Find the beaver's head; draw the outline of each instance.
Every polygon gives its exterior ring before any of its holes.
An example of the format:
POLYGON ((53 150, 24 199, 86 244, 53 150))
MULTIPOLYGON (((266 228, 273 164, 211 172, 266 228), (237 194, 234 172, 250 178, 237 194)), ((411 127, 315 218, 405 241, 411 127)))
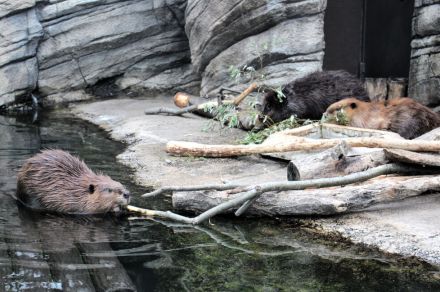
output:
POLYGON ((289 109, 287 105, 289 100, 284 96, 283 96, 278 92, 273 90, 269 90, 263 98, 262 103, 260 110, 263 116, 260 116, 260 120, 265 124, 269 125, 287 119, 291 116, 289 109))
POLYGON ((322 119, 324 122, 333 123, 341 125, 350 125, 351 120, 355 112, 356 112, 363 102, 355 98, 347 98, 332 104, 328 107, 326 111, 323 115, 322 119))
POLYGON ((88 198, 89 202, 92 204, 91 208, 98 212, 106 212, 110 211, 118 212, 121 210, 121 206, 125 206, 129 204, 130 198, 130 194, 128 190, 120 183, 113 180, 109 177, 104 175, 97 175, 90 179, 87 186, 88 198))

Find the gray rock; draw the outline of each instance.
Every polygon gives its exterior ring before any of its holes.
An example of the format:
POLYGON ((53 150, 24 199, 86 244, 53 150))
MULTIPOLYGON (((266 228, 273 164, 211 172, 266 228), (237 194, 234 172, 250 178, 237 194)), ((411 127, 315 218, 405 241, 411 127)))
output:
POLYGON ((32 7, 35 6, 35 0, 0 0, 0 18, 1 18, 10 14, 15 14, 32 7))
POLYGON ((30 9, 19 13, 9 15, 0 19, 0 26, 2 29, 0 36, 0 104, 8 103, 12 101, 17 97, 36 88, 36 83, 38 72, 37 62, 35 57, 38 43, 43 33, 41 25, 38 20, 34 9, 30 9))
MULTIPOLYGON (((289 19, 301 17, 305 15, 313 15, 323 11, 326 5, 326 0, 305 0, 301 1, 295 0, 273 1, 262 0, 250 1, 239 0, 221 1, 215 2, 215 4, 210 1, 201 1, 189 0, 186 11, 186 20, 185 29, 190 42, 192 62, 198 72, 202 72, 212 59, 226 49, 248 37, 261 33, 289 19)), ((249 48, 241 48, 246 50, 249 48)))
POLYGON ((138 92, 153 93, 172 92, 183 91, 192 94, 198 94, 200 86, 200 78, 198 74, 194 73, 190 64, 165 70, 162 72, 149 78, 141 77, 129 77, 125 76, 116 82, 120 88, 130 91, 138 92))
MULTIPOLYGON (((234 83, 230 76, 228 69, 232 66, 236 68, 242 68, 246 65, 258 70, 255 74, 258 77, 264 75, 263 82, 270 86, 277 86, 282 85, 307 74, 321 69, 324 54, 323 19, 324 15, 322 13, 312 16, 297 18, 283 22, 259 34, 245 38, 229 47, 213 59, 205 69, 202 75, 202 94, 212 93, 221 86, 227 86, 232 87, 234 83)), ((241 80, 241 83, 247 83, 253 77, 249 77, 241 80)))
POLYGON ((41 11, 46 36, 39 49, 38 58, 40 66, 39 83, 40 91, 45 95, 82 88, 94 84, 101 79, 121 75, 127 72, 131 72, 130 67, 140 62, 147 68, 149 63, 154 65, 162 62, 161 66, 155 68, 159 71, 151 70, 150 75, 158 74, 168 69, 175 67, 176 60, 182 60, 178 55, 183 53, 184 59, 189 60, 189 50, 187 40, 183 30, 183 13, 185 1, 180 0, 170 1, 144 1, 140 0, 120 1, 88 0, 90 1, 65 1, 44 7, 41 11), (170 56, 177 55, 167 60, 163 56, 170 56))
POLYGON ((409 86, 409 96, 428 106, 436 106, 440 105, 440 1, 416 1, 416 7, 420 6, 420 8, 416 8, 413 23, 413 40, 411 43, 412 51, 411 53, 409 86))
POLYGON ((439 4, 431 5, 422 7, 416 10, 415 16, 413 20, 413 24, 412 28, 414 37, 427 36, 440 33, 440 1, 439 4))
POLYGON ((9 103, 13 102, 16 98, 21 96, 34 89, 36 84, 36 79, 38 70, 37 66, 37 62, 36 58, 31 58, 24 61, 10 64, 2 67, 0 67, 0 106, 9 103))

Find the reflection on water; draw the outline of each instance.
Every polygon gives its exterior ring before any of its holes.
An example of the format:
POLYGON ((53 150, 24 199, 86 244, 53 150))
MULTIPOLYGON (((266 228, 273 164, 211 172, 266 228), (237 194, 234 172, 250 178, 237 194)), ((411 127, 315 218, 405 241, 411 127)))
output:
MULTIPOLYGON (((93 169, 102 171, 125 184, 135 195, 147 191, 130 183, 129 171, 115 162, 115 155, 122 151, 124 145, 108 140, 104 133, 93 126, 71 118, 61 113, 51 113, 36 124, 32 124, 24 118, 0 117, 0 284, 0 290, 15 291, 26 289, 34 291, 60 290, 71 291, 209 291, 282 291, 286 290, 339 291, 419 291, 440 289, 440 285, 436 280, 439 274, 438 270, 415 261, 411 262, 388 257, 347 244, 325 241, 286 222, 251 219, 215 219, 211 224, 196 227, 169 222, 151 221, 135 217, 70 217, 32 212, 17 205, 11 197, 15 191, 15 173, 24 160, 42 148, 61 148, 81 156, 93 169)), ((170 208, 169 198, 146 201, 134 198, 133 205, 162 209, 170 208)))

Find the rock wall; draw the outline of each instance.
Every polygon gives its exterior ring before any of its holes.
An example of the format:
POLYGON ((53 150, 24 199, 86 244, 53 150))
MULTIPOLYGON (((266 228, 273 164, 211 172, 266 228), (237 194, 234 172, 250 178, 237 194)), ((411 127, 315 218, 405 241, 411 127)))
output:
MULTIPOLYGON (((198 75, 192 73, 188 40, 184 31, 184 15, 186 0, 59 0, 28 0, 20 1, 0 0, 0 26, 3 30, 0 36, 0 105, 11 101, 36 89, 40 95, 54 101, 71 93, 91 86, 106 78, 118 77, 117 83, 125 90, 154 90, 159 91, 175 88, 191 91, 198 90, 200 82, 198 75)), ((74 98, 79 99, 87 94, 79 93, 74 98)))
POLYGON ((0 105, 12 102, 17 98, 36 88, 38 73, 38 67, 36 53, 39 41, 44 33, 41 25, 37 18, 35 7, 35 0, 17 1, 0 0, 0 26, 1 30, 0 35, 0 105))
MULTIPOLYGON (((79 100, 90 97, 83 90, 103 80, 110 80, 127 93, 146 93, 183 90, 204 95, 214 93, 221 87, 233 87, 240 90, 253 79, 259 79, 268 85, 279 86, 313 71, 321 70, 324 53, 324 14, 327 0, 225 0, 221 1, 195 0, 24 0, 18 1, 0 0, 0 106, 35 91, 52 105, 60 101, 79 100), (231 70, 242 73, 239 83, 231 77, 231 70)), ((413 24, 413 34, 409 89, 409 94, 426 105, 440 105, 440 0, 416 0, 413 24)))
MULTIPOLYGON (((14 1, 0 0, 0 26, 7 28, 0 36, 0 105, 35 91, 51 105, 58 102, 83 99, 89 96, 82 91, 109 77, 122 89, 128 92, 150 92, 183 90, 203 94, 215 92, 220 86, 236 86, 227 71, 231 66, 240 69, 245 65, 255 69, 254 76, 264 76, 264 80, 270 85, 280 85, 307 73, 321 68, 324 48, 323 29, 323 14, 326 4, 326 0, 228 0, 215 2, 204 0, 32 0, 14 1)), ((239 82, 250 81, 249 77, 239 82)))
POLYGON ((409 95, 426 105, 432 106, 436 106, 440 105, 440 0, 415 0, 415 9, 413 21, 413 39, 411 43, 412 48, 410 65, 409 90, 409 95))
POLYGON ((321 69, 324 51, 323 22, 326 0, 257 0, 253 1, 239 0, 230 0, 218 2, 215 6, 209 0, 189 0, 186 11, 186 23, 185 28, 190 44, 192 62, 196 71, 202 75, 201 93, 206 94, 214 91, 221 86, 232 87, 234 84, 228 73, 228 69, 232 66, 239 69, 246 65, 258 70, 254 75, 260 76, 264 75, 265 82, 270 85, 281 85, 294 78, 302 76, 309 72, 321 69))

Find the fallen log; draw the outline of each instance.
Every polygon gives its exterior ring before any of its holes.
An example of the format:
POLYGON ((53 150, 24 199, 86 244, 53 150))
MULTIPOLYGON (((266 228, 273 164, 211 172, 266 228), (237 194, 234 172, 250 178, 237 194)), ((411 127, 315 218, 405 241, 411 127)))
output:
MULTIPOLYGON (((323 188, 351 184, 370 179, 382 175, 398 173, 402 174, 421 173, 425 174, 427 173, 432 174, 432 169, 395 164, 387 164, 358 173, 351 174, 346 176, 299 181, 285 181, 264 183, 257 185, 244 185, 240 187, 238 192, 221 192, 231 199, 222 202, 218 202, 198 216, 193 218, 187 217, 168 211, 163 211, 149 210, 131 206, 126 207, 130 211, 152 217, 160 217, 191 224, 198 224, 218 214, 224 213, 230 209, 239 207, 236 215, 238 216, 248 209, 258 197, 264 194, 264 197, 271 192, 278 192, 296 190, 301 190, 309 188, 323 188)), ((198 186, 193 190, 201 190, 201 192, 197 192, 185 193, 197 195, 210 194, 207 190, 202 187, 198 186)), ((205 196, 203 200, 210 201, 209 196, 205 196)), ((191 195, 188 196, 189 200, 188 205, 191 205, 191 195)), ((216 189, 211 184, 208 189, 216 189)), ((433 171, 439 172, 438 168, 433 171)), ((190 206, 188 210, 193 211, 190 206)), ((220 185, 219 189, 225 186, 220 185)), ((190 188, 186 187, 184 189, 188 190, 190 188)), ((196 200, 195 204, 200 203, 196 200)))
POLYGON ((377 138, 364 137, 354 138, 330 139, 314 139, 290 136, 285 142, 277 144, 243 145, 210 145, 192 142, 176 141, 169 141, 166 146, 166 151, 171 154, 180 156, 203 157, 231 157, 267 153, 284 152, 302 150, 314 150, 331 148, 339 144, 343 141, 351 147, 386 148, 425 152, 436 152, 440 151, 440 141, 403 140, 396 140, 377 138))
POLYGON ((346 143, 341 143, 332 148, 316 153, 311 153, 308 155, 302 155, 298 157, 293 157, 287 167, 287 177, 289 181, 301 180, 319 178, 343 176, 349 174, 359 172, 385 164, 389 162, 389 160, 386 156, 384 150, 380 149, 373 152, 357 155, 349 156, 349 148, 346 143))
POLYGON ((401 162, 411 164, 416 164, 426 166, 435 166, 440 167, 440 155, 438 154, 419 153, 398 149, 384 149, 384 153, 387 159, 391 161, 401 162))
MULTIPOLYGON (((428 193, 436 192, 440 191, 440 176, 420 176, 406 177, 396 176, 394 177, 388 177, 376 178, 364 183, 360 184, 341 187, 331 187, 323 189, 316 189, 296 190, 276 192, 268 192, 261 196, 249 207, 247 214, 255 215, 276 216, 332 215, 364 209, 375 204, 395 201, 428 193)), ((226 192, 221 192, 200 191, 196 192, 182 192, 174 193, 172 199, 174 209, 189 211, 199 214, 218 205, 231 200, 237 198, 238 194, 231 195, 226 192)), ((236 209, 225 210, 226 213, 232 213, 236 209)))

